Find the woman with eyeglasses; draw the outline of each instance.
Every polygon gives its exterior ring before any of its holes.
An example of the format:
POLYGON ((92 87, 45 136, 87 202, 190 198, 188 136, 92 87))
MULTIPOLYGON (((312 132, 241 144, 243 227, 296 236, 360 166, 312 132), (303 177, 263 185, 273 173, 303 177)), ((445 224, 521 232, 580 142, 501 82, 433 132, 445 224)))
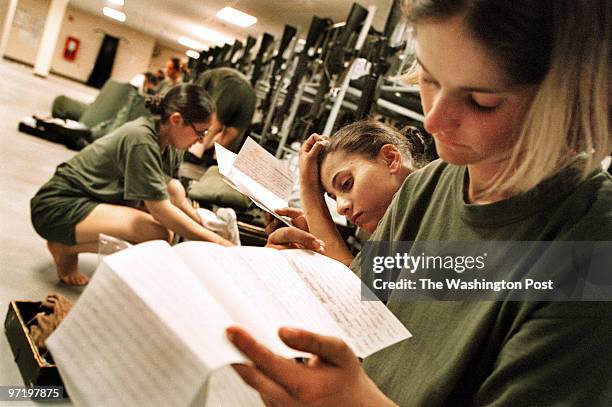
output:
POLYGON ((183 151, 204 140, 215 108, 214 102, 204 89, 196 85, 184 84, 173 88, 162 98, 156 96, 147 100, 147 106, 153 115, 134 120, 88 146, 71 159, 57 167, 54 176, 42 187, 31 201, 31 219, 36 232, 47 241, 47 246, 54 259, 60 280, 69 285, 85 285, 89 279, 78 270, 78 253, 97 252, 100 232, 134 243, 158 239, 172 241, 174 232, 188 239, 209 241, 228 246, 233 244, 201 226, 199 218, 187 200, 184 188, 177 179, 183 151))

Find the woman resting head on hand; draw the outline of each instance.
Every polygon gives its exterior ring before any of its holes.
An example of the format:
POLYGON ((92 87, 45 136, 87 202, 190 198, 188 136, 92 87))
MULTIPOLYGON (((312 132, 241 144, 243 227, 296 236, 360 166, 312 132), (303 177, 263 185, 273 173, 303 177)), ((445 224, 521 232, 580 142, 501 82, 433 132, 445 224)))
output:
POLYGON ((372 233, 392 201, 393 197, 408 175, 430 161, 414 154, 418 147, 422 149, 425 143, 422 139, 415 138, 411 140, 394 128, 374 120, 365 120, 345 126, 334 134, 324 145, 317 157, 321 184, 325 192, 336 201, 338 213, 345 216, 354 224, 372 233))
MULTIPOLYGON (((296 226, 311 235, 310 240, 305 233, 303 238, 320 243, 326 255, 347 264, 352 261, 352 255, 340 235, 329 213, 323 196, 326 192, 337 204, 337 211, 353 223, 370 233, 374 232, 395 194, 409 174, 428 163, 435 158, 435 151, 418 129, 410 127, 403 130, 404 134, 392 127, 375 120, 364 120, 342 127, 331 138, 313 133, 305 142, 300 151, 300 188, 302 209, 288 208, 277 211, 281 215, 290 217, 296 226)), ((288 230, 281 230, 270 236, 270 246, 279 246, 288 230)), ((269 233, 279 226, 279 221, 274 221, 268 227, 269 233)))

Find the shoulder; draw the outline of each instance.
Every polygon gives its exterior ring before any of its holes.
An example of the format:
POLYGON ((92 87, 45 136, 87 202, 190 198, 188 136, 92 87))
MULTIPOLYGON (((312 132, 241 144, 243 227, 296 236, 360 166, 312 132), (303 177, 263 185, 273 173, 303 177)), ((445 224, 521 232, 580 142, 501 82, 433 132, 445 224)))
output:
POLYGON ((563 217, 567 226, 561 236, 561 240, 569 240, 612 241, 612 177, 606 172, 601 171, 593 175, 579 184, 575 190, 561 203, 557 212, 557 217, 563 217))
POLYGON ((413 172, 407 177, 400 190, 403 191, 407 189, 414 193, 414 188, 417 188, 418 190, 425 189, 427 185, 437 185, 440 180, 443 176, 448 177, 449 174, 462 168, 463 167, 452 166, 438 158, 437 160, 433 161, 424 167, 413 172))
POLYGON ((395 197, 396 204, 392 206, 397 210, 405 210, 405 205, 411 202, 424 204, 432 199, 438 190, 446 190, 456 183, 460 183, 464 172, 464 167, 451 165, 441 160, 435 160, 426 166, 410 174, 403 183, 395 197))
POLYGON ((436 199, 437 194, 448 190, 448 186, 460 181, 460 177, 464 175, 464 167, 453 166, 441 160, 436 160, 409 175, 395 195, 391 204, 378 226, 371 240, 411 240, 425 214, 432 200, 436 199))
POLYGON ((157 133, 155 122, 151 118, 145 117, 141 117, 137 119, 124 124, 106 136, 101 138, 99 141, 107 140, 108 144, 115 144, 119 149, 119 153, 126 153, 136 147, 139 146, 152 149, 159 149, 159 137, 157 133))
POLYGON ((156 125, 153 119, 148 117, 140 117, 140 118, 130 121, 118 128, 117 131, 125 136, 134 140, 135 141, 149 142, 158 139, 156 125))

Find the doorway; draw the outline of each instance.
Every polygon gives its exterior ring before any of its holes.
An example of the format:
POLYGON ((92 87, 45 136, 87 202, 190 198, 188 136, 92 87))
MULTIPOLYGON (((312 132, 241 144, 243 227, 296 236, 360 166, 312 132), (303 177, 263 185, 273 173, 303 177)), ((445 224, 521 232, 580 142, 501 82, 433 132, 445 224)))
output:
POLYGON ((87 85, 100 89, 104 85, 111 75, 117 50, 119 42, 118 38, 105 34, 93 69, 87 81, 87 85))

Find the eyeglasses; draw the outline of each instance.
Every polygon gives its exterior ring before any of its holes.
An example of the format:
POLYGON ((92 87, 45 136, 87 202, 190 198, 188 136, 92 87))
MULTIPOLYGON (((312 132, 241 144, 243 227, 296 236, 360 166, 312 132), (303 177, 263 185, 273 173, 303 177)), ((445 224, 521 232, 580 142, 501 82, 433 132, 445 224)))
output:
POLYGON ((194 131, 198 140, 198 142, 202 142, 207 135, 208 133, 208 129, 198 131, 193 124, 194 123, 189 123, 192 128, 194 131))

